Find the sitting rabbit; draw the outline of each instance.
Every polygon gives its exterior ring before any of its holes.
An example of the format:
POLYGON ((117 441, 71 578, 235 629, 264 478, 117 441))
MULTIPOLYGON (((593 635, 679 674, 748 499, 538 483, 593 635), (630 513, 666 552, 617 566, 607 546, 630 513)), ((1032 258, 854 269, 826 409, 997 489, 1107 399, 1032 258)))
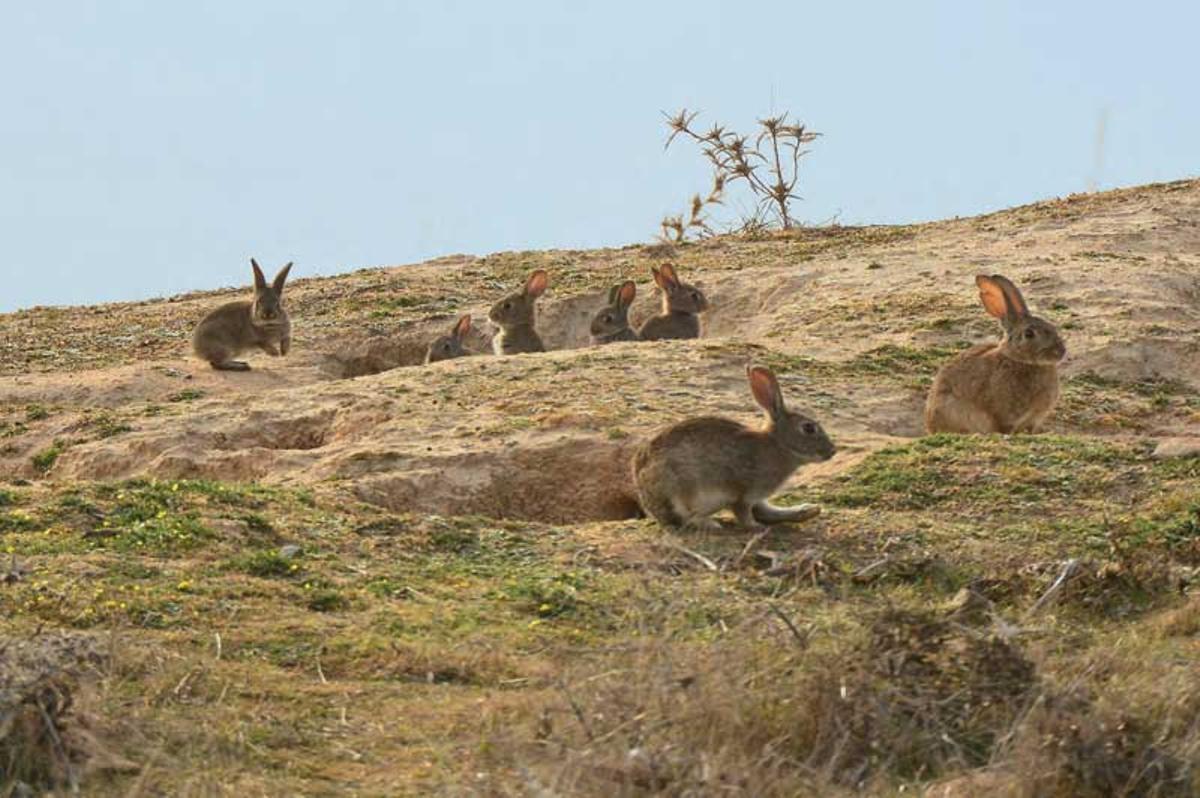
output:
POLYGON ((611 287, 608 297, 608 305, 597 313, 593 318, 590 325, 591 342, 594 346, 621 341, 640 341, 639 335, 629 326, 628 311, 636 296, 636 284, 630 280, 621 283, 611 287))
POLYGON ((708 309, 708 301, 702 292, 694 286, 680 282, 672 264, 665 264, 659 269, 651 268, 653 278, 663 294, 662 313, 645 321, 639 332, 640 340, 685 339, 698 338, 700 334, 699 314, 708 309))
POLYGON ((978 345, 955 356, 936 374, 925 407, 925 424, 928 432, 983 433, 1037 432, 1051 413, 1059 395, 1058 363, 1066 356, 1065 346, 1054 324, 1031 315, 1020 290, 1002 275, 980 275, 975 278, 983 305, 989 314, 1001 320, 1005 335, 1000 341, 978 345))
POLYGON ((545 291, 548 285, 548 274, 543 270, 537 270, 530 275, 522 289, 505 297, 494 304, 488 314, 489 320, 500 327, 500 332, 493 339, 493 347, 497 356, 546 351, 542 341, 535 329, 536 301, 545 291))
POLYGON ((287 263, 268 286, 257 261, 250 259, 254 275, 254 296, 252 300, 240 300, 227 303, 210 312, 198 325, 193 336, 193 349, 196 356, 209 362, 214 369, 223 370, 248 371, 251 367, 246 362, 234 359, 241 353, 256 347, 273 356, 287 355, 291 345, 291 328, 289 316, 283 306, 282 292, 292 264, 287 263))

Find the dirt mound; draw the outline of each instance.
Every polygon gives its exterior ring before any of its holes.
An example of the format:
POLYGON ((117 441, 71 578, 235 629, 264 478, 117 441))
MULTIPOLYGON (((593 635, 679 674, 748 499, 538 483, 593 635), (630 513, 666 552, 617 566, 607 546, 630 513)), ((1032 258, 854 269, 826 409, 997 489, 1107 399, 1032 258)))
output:
POLYGON ((561 524, 637 517, 639 509, 629 472, 630 447, 620 443, 568 438, 543 447, 461 455, 407 463, 402 471, 356 475, 356 494, 364 500, 398 512, 424 512, 445 515, 473 515, 561 524))
POLYGON ((1106 379, 1125 382, 1161 381, 1183 383, 1195 390, 1200 390, 1200 338, 1191 341, 1146 337, 1133 340, 1113 342, 1082 354, 1071 363, 1071 371, 1075 373, 1092 373, 1106 379))
POLYGON ((901 228, 826 228, 752 240, 720 239, 677 248, 670 258, 712 298, 701 341, 588 347, 588 324, 614 282, 632 277, 640 287, 630 318, 637 324, 657 311, 660 299, 647 274, 665 253, 647 248, 581 253, 523 253, 441 261, 296 283, 288 289, 297 338, 289 358, 250 357, 254 370, 244 374, 217 373, 187 355, 185 325, 220 297, 191 296, 168 302, 47 311, 44 317, 2 317, 0 324, 19 343, 24 327, 37 326, 43 348, 29 352, 27 367, 38 368, 54 351, 60 364, 124 363, 94 370, 5 377, 0 385, 0 474, 25 478, 106 479, 143 475, 317 483, 334 479, 394 510, 411 505, 435 512, 480 512, 556 521, 624 517, 629 509, 609 460, 626 444, 686 415, 708 413, 755 418, 742 375, 748 361, 766 362, 780 374, 790 401, 821 419, 849 455, 922 433, 922 399, 933 372, 954 353, 1000 332, 978 305, 972 278, 978 270, 1002 271, 1021 283, 1033 308, 1062 326, 1072 356, 1055 429, 1076 433, 1131 428, 1174 437, 1196 437, 1200 421, 1187 394, 1200 386, 1200 281, 1190 224, 1200 221, 1200 182, 1161 188, 1127 192, 1081 203, 1046 203, 984 218, 901 228), (539 264, 551 271, 552 290, 541 302, 539 323, 547 354, 500 359, 491 356, 487 306, 539 264), (468 347, 485 355, 419 368, 427 345, 465 311, 476 320, 468 347), (595 471, 613 486, 607 493, 582 487, 567 501, 555 501, 576 474, 595 471), (149 335, 132 353, 126 336, 149 335), (149 336, 158 324, 170 335, 149 336))

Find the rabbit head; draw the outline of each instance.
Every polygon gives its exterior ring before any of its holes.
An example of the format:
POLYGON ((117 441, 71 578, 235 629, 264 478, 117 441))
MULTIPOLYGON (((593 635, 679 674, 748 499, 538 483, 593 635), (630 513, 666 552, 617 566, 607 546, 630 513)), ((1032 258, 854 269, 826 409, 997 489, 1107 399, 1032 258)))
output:
POLYGON ((608 338, 629 329, 628 311, 636 296, 636 285, 631 279, 611 287, 608 296, 608 305, 597 313, 593 318, 590 325, 590 334, 596 338, 608 338))
POLYGON ((426 364, 461 357, 467 354, 464 344, 465 339, 471 329, 471 316, 467 314, 460 317, 455 324, 449 334, 439 337, 429 344, 426 356, 426 364))
POLYGON ((535 318, 535 303, 548 287, 548 274, 543 270, 536 270, 529 277, 521 290, 508 295, 495 303, 488 312, 488 319, 503 328, 525 326, 533 326, 535 318))
POLYGON ((765 412, 767 419, 766 432, 784 449, 803 463, 819 462, 830 459, 835 453, 834 445, 819 423, 806 415, 787 409, 777 380, 773 372, 764 367, 748 367, 747 376, 755 401, 765 412))
POLYGON ((670 264, 665 264, 657 269, 651 267, 652 274, 655 282, 663 293, 663 313, 679 313, 698 314, 707 310, 709 305, 705 295, 695 286, 680 281, 674 267, 670 264))
POLYGON ((251 262, 254 275, 254 298, 251 308, 252 321, 257 326, 266 327, 283 325, 287 319, 283 306, 283 289, 289 272, 293 264, 289 262, 279 271, 272 282, 268 284, 258 263, 252 257, 251 262))
POLYGON ((977 275, 976 281, 984 307, 990 315, 1000 320, 1004 328, 1005 336, 1002 346, 1004 356, 1018 362, 1034 365, 1056 365, 1066 356, 1065 346, 1056 327, 1048 321, 1032 315, 1019 289, 1008 278, 998 275, 977 275))

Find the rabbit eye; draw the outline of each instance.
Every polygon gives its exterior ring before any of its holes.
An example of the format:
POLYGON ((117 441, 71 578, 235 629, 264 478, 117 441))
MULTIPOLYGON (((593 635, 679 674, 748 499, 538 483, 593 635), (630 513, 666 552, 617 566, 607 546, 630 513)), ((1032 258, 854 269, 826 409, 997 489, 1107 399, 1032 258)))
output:
POLYGON ((612 322, 613 318, 611 314, 606 314, 604 318, 605 322, 612 322))
POLYGON ((1025 339, 1031 339, 1035 338, 1037 333, 1034 329, 1027 329, 1024 334, 1025 339))
POLYGON ((696 290, 691 292, 692 297, 695 301, 699 299, 699 294, 696 290))
POLYGON ((811 422, 807 422, 802 425, 802 429, 805 434, 811 435, 816 433, 817 429, 816 425, 811 422))
POLYGON ((442 347, 444 351, 450 351, 451 347, 452 346, 448 343, 444 343, 442 347))
POLYGON ((509 302, 505 302, 503 306, 506 309, 511 309, 513 303, 509 302))

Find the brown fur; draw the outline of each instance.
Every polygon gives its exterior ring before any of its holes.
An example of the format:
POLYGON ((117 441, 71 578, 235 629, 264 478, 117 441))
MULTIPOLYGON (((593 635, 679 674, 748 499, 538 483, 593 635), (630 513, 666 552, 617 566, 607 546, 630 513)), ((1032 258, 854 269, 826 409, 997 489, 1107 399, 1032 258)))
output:
POLYGON ((628 319, 628 311, 636 296, 636 284, 630 279, 610 288, 607 306, 596 313, 591 322, 589 327, 592 345, 601 345, 615 342, 640 340, 639 336, 630 326, 628 319))
POLYGON ((645 321, 639 331, 640 340, 689 339, 700 337, 701 329, 699 314, 707 310, 709 306, 705 295, 696 286, 681 282, 672 264, 665 264, 659 269, 651 268, 653 277, 662 293, 662 313, 645 321))
POLYGON ((424 363, 428 364, 450 359, 466 356, 468 353, 463 343, 471 328, 471 316, 467 314, 460 317, 456 322, 449 334, 439 337, 429 344, 426 353, 424 363))
POLYGON ((665 429, 636 450, 632 464, 633 475, 644 510, 664 526, 703 529, 717 526, 710 516, 722 509, 731 508, 741 526, 757 530, 762 525, 812 516, 812 509, 806 506, 788 509, 774 507, 766 501, 801 464, 829 459, 836 449, 818 423, 802 414, 787 410, 775 376, 765 368, 753 368, 747 372, 755 398, 768 417, 760 429, 752 429, 732 420, 716 417, 692 418, 665 429))
POLYGON ((496 302, 489 311, 489 320, 500 327, 500 331, 493 339, 493 349, 498 356, 546 351, 544 345, 536 330, 536 302, 549 285, 546 271, 538 270, 530 275, 521 291, 513 293, 496 302))
POLYGON ((272 356, 286 356, 290 350, 291 338, 290 318, 283 306, 283 289, 292 264, 288 263, 279 272, 272 283, 268 285, 257 262, 251 259, 254 276, 254 299, 226 303, 209 313, 198 325, 193 335, 193 350, 196 356, 209 362, 214 369, 222 370, 245 371, 251 369, 247 363, 233 359, 243 352, 257 348, 272 356))
POLYGON ((979 275, 977 282, 985 309, 1004 323, 1005 335, 1000 342, 978 345, 956 356, 939 371, 934 380, 925 406, 925 425, 928 432, 977 433, 1012 433, 1040 431, 1053 410, 1059 395, 1058 363, 1066 352, 1056 328, 1048 322, 1031 315, 1017 287, 1001 275, 979 275))

